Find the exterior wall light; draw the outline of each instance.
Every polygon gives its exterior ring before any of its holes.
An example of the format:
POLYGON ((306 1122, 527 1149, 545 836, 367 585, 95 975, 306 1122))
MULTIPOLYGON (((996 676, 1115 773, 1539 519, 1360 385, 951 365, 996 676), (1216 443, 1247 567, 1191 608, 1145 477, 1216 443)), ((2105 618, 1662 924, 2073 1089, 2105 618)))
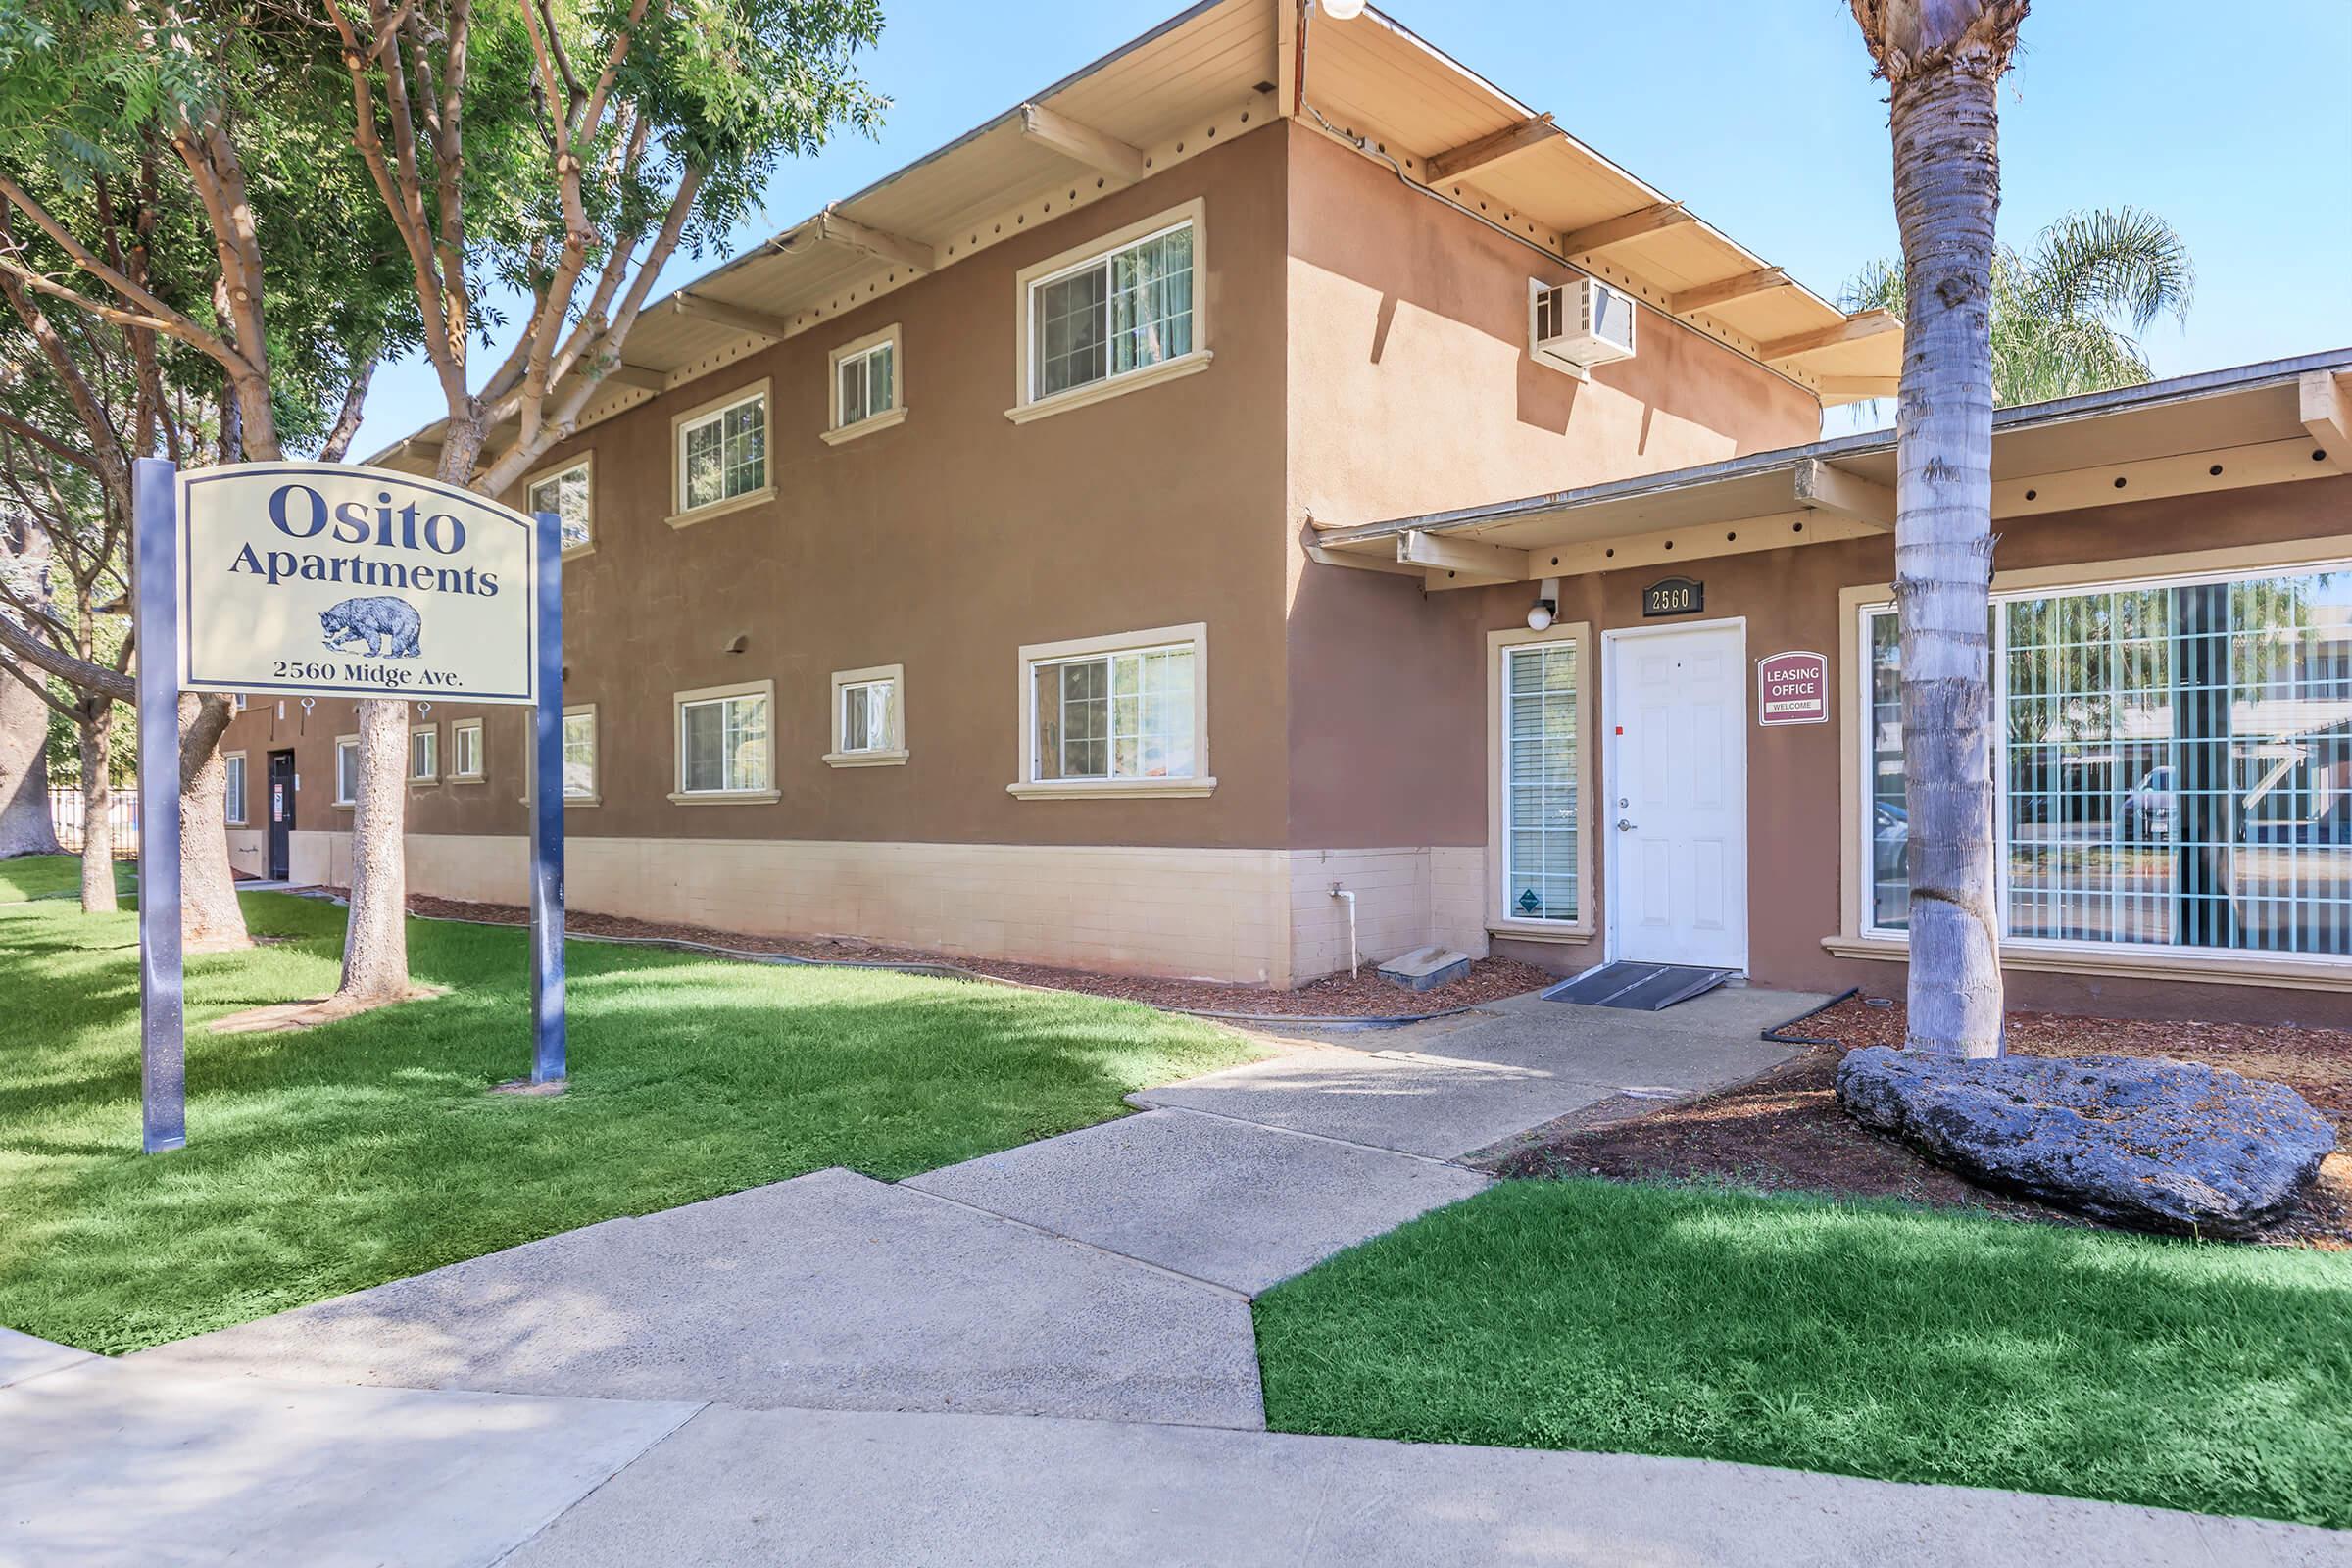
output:
POLYGON ((1319 9, 1333 21, 1349 21, 1361 15, 1365 8, 1366 0, 1318 0, 1319 9))
POLYGON ((1546 577, 1541 581, 1538 598, 1527 613, 1527 623, 1530 629, 1539 632, 1549 628, 1555 620, 1559 594, 1559 579, 1546 577))

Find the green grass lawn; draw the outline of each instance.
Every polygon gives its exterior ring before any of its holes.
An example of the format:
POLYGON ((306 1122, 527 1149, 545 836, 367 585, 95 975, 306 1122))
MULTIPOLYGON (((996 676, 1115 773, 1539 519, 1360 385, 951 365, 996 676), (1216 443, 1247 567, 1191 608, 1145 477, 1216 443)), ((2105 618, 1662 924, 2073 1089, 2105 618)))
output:
POLYGON ((1907 1207, 1579 1180, 1510 1182, 1345 1253, 1261 1298, 1255 1307, 1268 1425, 1276 1431, 1722 1458, 1896 1480, 2006 1488, 2352 1527, 2352 1255, 2158 1240, 1907 1207))
POLYGON ((0 1324, 96 1350, 124 1351, 245 1320, 617 1215, 642 1213, 839 1164, 891 1180, 1125 1113, 1124 1093, 1251 1058, 1257 1048, 1215 1026, 1103 1000, 878 972, 758 965, 586 942, 569 947, 570 1091, 559 1099, 489 1096, 485 1087, 528 1069, 527 959, 522 931, 411 921, 412 972, 452 993, 297 1034, 217 1036, 200 1025, 231 1011, 333 989, 344 912, 320 902, 258 893, 243 900, 252 928, 282 943, 188 960, 188 1149, 153 1158, 139 1154, 135 916, 83 916, 70 901, 0 905, 0 1324))
MULTIPOLYGON (((80 888, 80 863, 74 856, 24 856, 0 860, 0 905, 38 899, 77 896, 80 888)), ((130 863, 120 859, 114 863, 118 892, 126 895, 135 887, 130 863)))

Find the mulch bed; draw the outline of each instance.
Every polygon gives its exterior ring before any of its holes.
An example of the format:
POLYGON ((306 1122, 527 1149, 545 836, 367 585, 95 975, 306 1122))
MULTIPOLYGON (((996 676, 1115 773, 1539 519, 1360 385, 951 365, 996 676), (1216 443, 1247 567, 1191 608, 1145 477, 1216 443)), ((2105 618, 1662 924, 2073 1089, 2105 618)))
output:
MULTIPOLYGON (((1620 1099, 1546 1129, 1544 1138, 1516 1146, 1495 1167, 1506 1177, 1596 1175, 1622 1180, 1715 1180, 1749 1188, 1897 1198, 1927 1203, 1975 1207, 2006 1216, 2074 1225, 2093 1223, 2070 1213, 1977 1187, 1894 1142, 1862 1129, 1840 1110, 1834 1096, 1835 1069, 1846 1051, 1872 1045, 1901 1046, 1906 1028, 1901 1003, 1876 1006, 1857 997, 1790 1027, 1788 1034, 1829 1040, 1748 1084, 1662 1107, 1620 1099)), ((2012 1051, 2047 1055, 2106 1054, 2188 1059, 2285 1083, 2335 1123, 2342 1148, 2324 1164, 2317 1187, 2265 1241, 2352 1250, 2352 1031, 2190 1022, 2121 1021, 2019 1011, 2008 1016, 2012 1051)))
MULTIPOLYGON (((1476 959, 1465 978, 1417 994, 1379 980, 1368 965, 1357 975, 1336 974, 1293 990, 1064 969, 1043 965, 957 956, 848 938, 807 938, 764 936, 567 909, 565 927, 572 934, 684 942, 738 951, 841 962, 889 963, 939 963, 1025 985, 1086 993, 1169 1009, 1295 1018, 1374 1018, 1434 1013, 1515 996, 1551 984, 1557 977, 1536 966, 1502 958, 1476 959)), ((525 924, 526 912, 521 906, 458 901, 412 894, 407 903, 412 916, 506 924, 525 924)), ((342 887, 316 890, 345 896, 342 887)))

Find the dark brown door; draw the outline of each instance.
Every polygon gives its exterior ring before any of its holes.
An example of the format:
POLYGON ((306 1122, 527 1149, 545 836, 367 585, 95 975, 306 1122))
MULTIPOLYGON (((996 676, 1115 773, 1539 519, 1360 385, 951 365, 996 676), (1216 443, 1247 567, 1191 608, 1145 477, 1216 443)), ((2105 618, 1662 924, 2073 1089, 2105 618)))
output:
POLYGON ((295 821, 295 759, 292 751, 276 751, 269 755, 268 876, 274 880, 287 880, 290 872, 290 835, 295 821))

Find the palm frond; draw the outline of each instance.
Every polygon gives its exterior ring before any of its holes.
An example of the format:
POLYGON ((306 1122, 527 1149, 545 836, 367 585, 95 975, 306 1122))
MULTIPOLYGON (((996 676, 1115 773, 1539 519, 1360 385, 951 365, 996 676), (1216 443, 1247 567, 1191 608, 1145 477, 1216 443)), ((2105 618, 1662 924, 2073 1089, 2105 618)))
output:
POLYGON ((2164 313, 2183 320, 2194 289, 2194 266, 2184 240, 2162 217, 2129 205, 2068 213, 2042 229, 2024 265, 2031 292, 2049 315, 2064 318, 2124 316, 2139 333, 2164 313))

